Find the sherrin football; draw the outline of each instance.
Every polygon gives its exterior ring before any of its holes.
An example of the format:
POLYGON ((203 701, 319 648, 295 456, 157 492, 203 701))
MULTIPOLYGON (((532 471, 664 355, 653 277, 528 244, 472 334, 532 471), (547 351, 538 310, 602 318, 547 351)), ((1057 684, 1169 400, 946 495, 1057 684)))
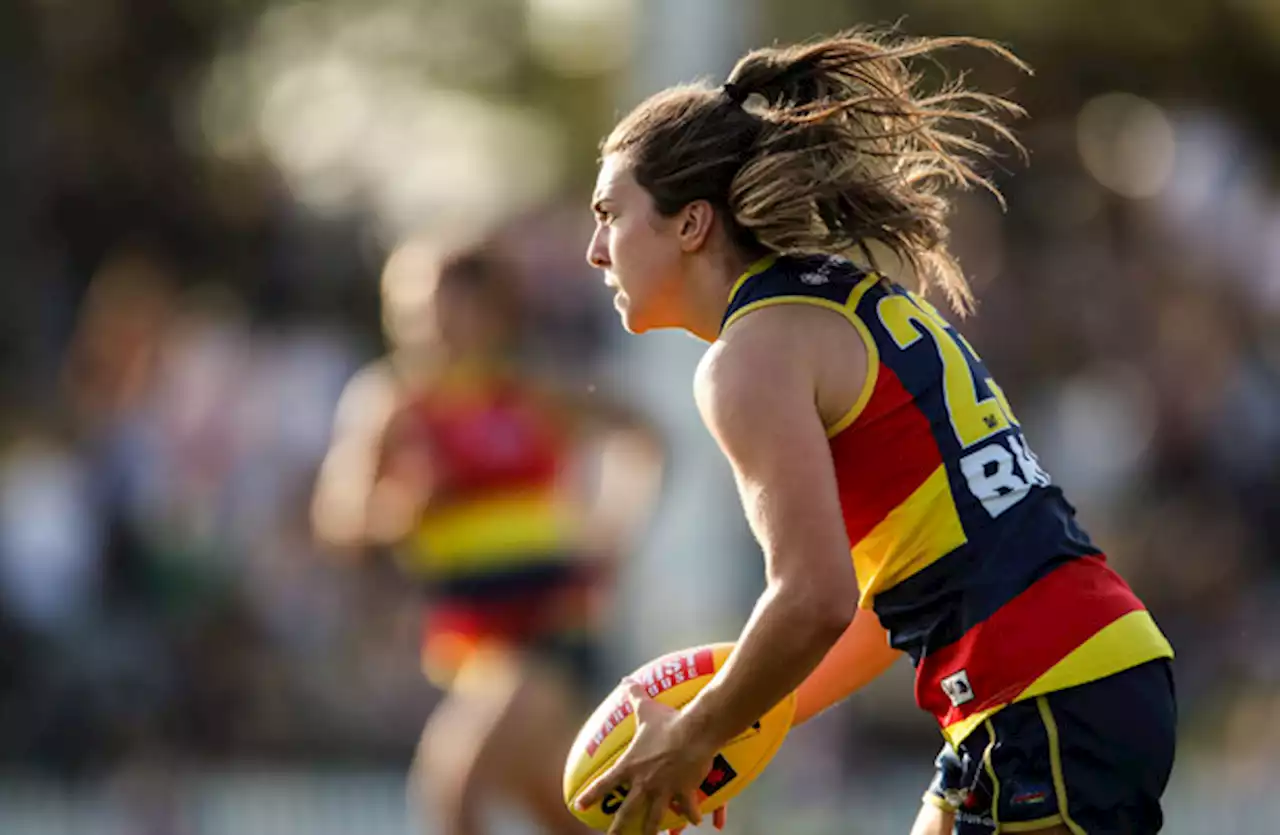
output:
MULTIPOLYGON (((574 799, 598 775, 607 769, 629 746, 635 730, 635 720, 620 685, 600 705, 582 727, 567 757, 563 783, 564 800, 572 813, 586 825, 599 831, 606 831, 626 795, 625 787, 617 787, 594 806, 583 811, 574 808, 574 799)), ((699 789, 700 808, 705 815, 721 807, 751 783, 771 761, 792 725, 796 702, 792 693, 743 733, 731 740, 716 756, 712 768, 699 789)), ((716 643, 667 654, 633 672, 628 678, 643 685, 651 698, 679 710, 714 679, 731 654, 733 643, 716 643)), ((660 825, 661 830, 674 828, 686 822, 668 809, 660 825)))

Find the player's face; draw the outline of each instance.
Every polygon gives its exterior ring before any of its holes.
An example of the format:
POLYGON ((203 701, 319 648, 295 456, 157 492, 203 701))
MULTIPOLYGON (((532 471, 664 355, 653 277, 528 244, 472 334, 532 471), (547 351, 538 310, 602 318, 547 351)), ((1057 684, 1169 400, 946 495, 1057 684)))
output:
POLYGON ((455 353, 457 357, 478 360, 488 360, 499 354, 505 338, 504 324, 498 311, 477 290, 454 286, 437 286, 435 305, 436 326, 442 343, 455 353))
POLYGON ((593 201, 596 227, 587 251, 587 261, 604 272, 606 285, 615 290, 615 304, 625 328, 634 333, 681 325, 682 250, 675 220, 665 218, 658 213, 651 196, 635 179, 624 159, 614 153, 605 159, 600 169, 593 201))
POLYGON ((504 333, 502 318, 478 293, 465 287, 442 283, 437 264, 429 261, 402 263, 400 271, 384 279, 384 312, 389 334, 397 346, 413 351, 445 349, 456 357, 480 358, 495 354, 500 348, 504 333))

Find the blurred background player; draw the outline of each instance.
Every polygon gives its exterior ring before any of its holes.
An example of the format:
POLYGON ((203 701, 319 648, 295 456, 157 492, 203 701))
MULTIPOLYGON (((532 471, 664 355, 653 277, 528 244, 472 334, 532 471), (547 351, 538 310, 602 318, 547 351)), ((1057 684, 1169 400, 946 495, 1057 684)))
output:
POLYGON ((415 240, 393 253, 383 273, 382 298, 389 353, 354 377, 339 404, 333 443, 320 472, 313 509, 314 528, 324 541, 343 548, 391 547, 402 570, 420 586, 426 603, 422 655, 424 671, 448 695, 427 721, 415 766, 415 781, 443 834, 466 835, 483 831, 482 801, 500 797, 519 804, 550 833, 582 831, 561 803, 560 777, 565 753, 580 720, 577 708, 590 707, 602 598, 609 593, 617 559, 651 508, 659 481, 660 453, 656 437, 635 415, 596 396, 576 397, 532 380, 520 363, 522 300, 513 265, 490 248, 474 247, 445 253, 415 240))

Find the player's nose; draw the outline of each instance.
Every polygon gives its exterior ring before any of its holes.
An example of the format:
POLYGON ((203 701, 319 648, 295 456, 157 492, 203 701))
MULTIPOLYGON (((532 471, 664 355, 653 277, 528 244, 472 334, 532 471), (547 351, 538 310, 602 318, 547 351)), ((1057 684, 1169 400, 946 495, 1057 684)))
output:
POLYGON ((586 251, 586 259, 590 265, 598 269, 607 269, 610 265, 608 254, 607 229, 603 227, 598 227, 593 234, 586 251))

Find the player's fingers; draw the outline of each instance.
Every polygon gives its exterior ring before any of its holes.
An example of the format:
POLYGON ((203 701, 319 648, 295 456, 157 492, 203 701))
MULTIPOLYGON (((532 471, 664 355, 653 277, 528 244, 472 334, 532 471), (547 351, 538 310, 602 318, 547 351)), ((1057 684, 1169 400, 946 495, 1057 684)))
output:
POLYGON ((713 811, 712 820, 714 828, 721 831, 725 825, 727 813, 727 806, 723 806, 713 811))
POLYGON ((629 782, 627 769, 629 764, 624 753, 614 764, 585 787, 579 794, 574 803, 575 807, 580 811, 584 811, 590 808, 600 801, 611 792, 624 786, 629 782))
MULTIPOLYGON (((659 794, 652 796, 644 808, 643 817, 639 835, 656 835, 665 811, 671 801, 659 794)), ((635 831, 630 829, 626 831, 635 831)))
POLYGON ((620 805, 609 826, 606 835, 620 835, 625 832, 634 832, 635 828, 631 819, 638 814, 643 815, 643 810, 638 808, 642 794, 638 793, 633 793, 628 795, 620 805))
POLYGON ((677 794, 673 799, 671 804, 674 810, 695 826, 701 825, 703 816, 700 809, 700 805, 695 793, 691 791, 686 791, 677 794))
POLYGON ((622 679, 622 694, 625 700, 633 712, 637 712, 644 703, 650 699, 649 695, 642 684, 630 679, 622 679))
POLYGON ((684 826, 680 826, 672 829, 666 830, 666 835, 681 835, 684 831, 686 827, 684 826))

